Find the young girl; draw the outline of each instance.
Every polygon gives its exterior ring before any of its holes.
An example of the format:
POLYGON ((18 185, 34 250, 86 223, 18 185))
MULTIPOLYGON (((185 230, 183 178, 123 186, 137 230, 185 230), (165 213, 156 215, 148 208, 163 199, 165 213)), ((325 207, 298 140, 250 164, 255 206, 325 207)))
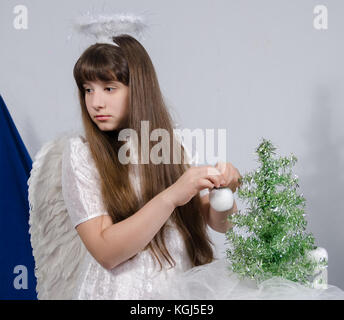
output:
MULTIPOLYGON (((146 51, 136 39, 128 35, 113 37, 117 46, 100 42, 91 46, 81 55, 74 68, 74 76, 78 89, 85 136, 72 137, 63 152, 62 165, 62 189, 64 201, 73 225, 88 251, 72 298, 77 299, 149 299, 155 297, 161 283, 193 267, 208 264, 214 261, 212 243, 207 233, 207 224, 216 231, 224 233, 231 227, 226 218, 237 210, 235 203, 231 210, 217 213, 210 207, 208 194, 200 196, 201 190, 228 185, 235 193, 240 175, 237 169, 230 163, 217 164, 216 168, 209 166, 192 166, 184 163, 138 164, 122 164, 118 158, 119 150, 124 143, 119 138, 120 129, 129 128, 137 132, 140 141, 148 137, 141 136, 141 120, 149 121, 150 131, 160 128, 168 130, 172 155, 176 147, 173 130, 173 122, 164 103, 154 68, 146 51)), ((144 150, 139 142, 138 154, 144 150)), ((149 140, 149 151, 154 144, 149 140)))
POLYGON ((208 194, 201 196, 206 190, 221 186, 227 186, 236 191, 240 174, 231 163, 220 163, 215 166, 193 166, 183 163, 147 161, 139 162, 135 155, 146 156, 155 147, 141 128, 141 121, 148 121, 150 130, 163 129, 169 133, 171 154, 175 155, 182 146, 181 160, 187 152, 178 137, 174 136, 172 120, 164 104, 154 69, 147 53, 137 40, 127 35, 113 37, 116 44, 97 43, 86 50, 75 64, 74 75, 78 88, 85 134, 61 137, 44 145, 36 155, 28 182, 30 211, 29 230, 35 263, 38 299, 216 299, 344 299, 344 290, 328 284, 327 289, 313 289, 292 281, 276 277, 267 280, 257 286, 253 279, 242 279, 230 269, 230 264, 225 258, 215 259, 207 231, 207 224, 216 231, 224 233, 231 227, 226 218, 238 210, 234 201, 233 209, 223 212, 216 212, 210 207, 208 194), (130 135, 126 145, 121 136, 126 129, 138 134, 138 144, 130 135), (123 149, 128 144, 132 161, 126 165, 122 160, 123 149))

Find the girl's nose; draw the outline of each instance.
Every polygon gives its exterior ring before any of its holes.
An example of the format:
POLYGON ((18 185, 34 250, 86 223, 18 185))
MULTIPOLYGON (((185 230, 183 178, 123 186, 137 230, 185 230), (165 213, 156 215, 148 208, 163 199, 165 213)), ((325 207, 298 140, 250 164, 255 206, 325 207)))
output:
POLYGON ((97 92, 96 91, 93 95, 92 100, 92 106, 95 108, 104 107, 105 103, 105 101, 101 93, 97 92))

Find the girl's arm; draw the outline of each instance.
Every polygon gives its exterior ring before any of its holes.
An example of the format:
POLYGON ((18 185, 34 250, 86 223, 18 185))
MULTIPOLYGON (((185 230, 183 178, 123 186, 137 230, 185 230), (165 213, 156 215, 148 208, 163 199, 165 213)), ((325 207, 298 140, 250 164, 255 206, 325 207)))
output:
POLYGON ((212 188, 220 185, 219 177, 220 173, 217 169, 211 166, 189 167, 176 182, 149 201, 139 210, 131 216, 120 222, 113 224, 111 218, 106 215, 99 216, 88 220, 75 227, 87 249, 98 262, 106 269, 111 269, 130 258, 146 247, 167 220, 176 207, 184 205, 192 199, 201 190, 205 188, 212 188))
POLYGON ((166 221, 174 210, 175 206, 169 198, 168 189, 160 193, 144 205, 141 209, 131 216, 120 222, 113 224, 110 216, 106 215, 100 216, 86 221, 78 225, 76 229, 80 237, 88 250, 97 261, 106 269, 111 269, 130 258, 146 247, 166 221))

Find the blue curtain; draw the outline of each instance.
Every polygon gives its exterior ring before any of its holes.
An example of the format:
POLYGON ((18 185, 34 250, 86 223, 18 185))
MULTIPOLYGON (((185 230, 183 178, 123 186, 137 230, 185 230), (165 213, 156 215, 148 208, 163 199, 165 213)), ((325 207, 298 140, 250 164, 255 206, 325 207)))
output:
POLYGON ((34 275, 34 262, 30 240, 29 229, 29 213, 28 190, 27 181, 29 177, 32 166, 32 161, 11 117, 3 99, 0 94, 0 129, 1 133, 0 146, 0 299, 13 299, 17 300, 28 299, 28 300, 37 299, 36 290, 36 279, 34 275))

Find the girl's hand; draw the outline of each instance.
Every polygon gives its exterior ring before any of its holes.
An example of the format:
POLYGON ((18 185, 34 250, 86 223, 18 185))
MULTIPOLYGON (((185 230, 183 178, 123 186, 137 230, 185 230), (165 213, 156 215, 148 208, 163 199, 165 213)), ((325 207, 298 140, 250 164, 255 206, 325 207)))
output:
POLYGON ((188 168, 186 172, 173 184, 168 188, 168 195, 170 199, 175 207, 184 205, 190 201, 193 197, 203 189, 207 188, 211 189, 215 187, 213 186, 219 187, 221 184, 221 172, 213 166, 200 166, 188 168))
POLYGON ((241 185, 239 181, 240 178, 242 178, 237 168, 236 168, 230 163, 228 163, 220 162, 216 164, 215 168, 219 170, 221 174, 220 179, 222 181, 221 184, 222 187, 228 187, 233 191, 231 192, 235 193, 237 189, 241 185))

